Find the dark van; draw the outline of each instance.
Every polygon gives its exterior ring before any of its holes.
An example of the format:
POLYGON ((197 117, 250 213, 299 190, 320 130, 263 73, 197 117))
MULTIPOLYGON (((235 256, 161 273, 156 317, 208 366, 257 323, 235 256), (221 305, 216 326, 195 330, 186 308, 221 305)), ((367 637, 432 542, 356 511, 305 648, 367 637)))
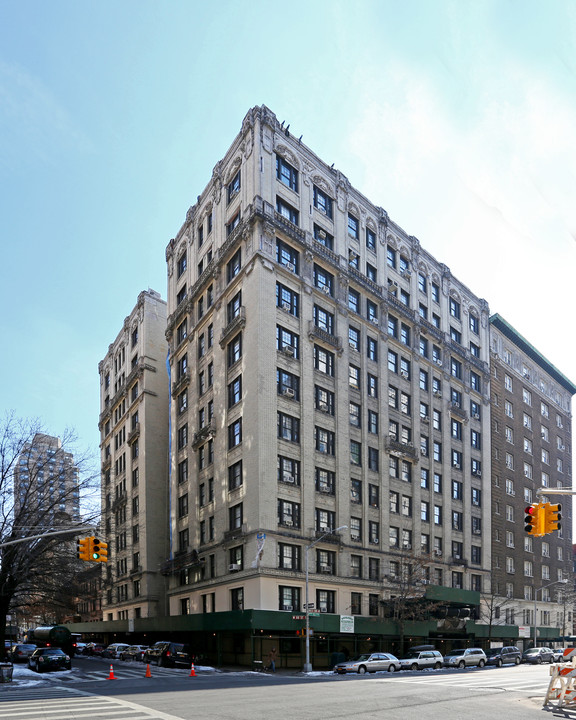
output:
POLYGON ((195 658, 192 652, 191 646, 187 644, 164 641, 159 641, 146 650, 143 659, 145 663, 155 664, 161 667, 183 667, 190 668, 195 658))

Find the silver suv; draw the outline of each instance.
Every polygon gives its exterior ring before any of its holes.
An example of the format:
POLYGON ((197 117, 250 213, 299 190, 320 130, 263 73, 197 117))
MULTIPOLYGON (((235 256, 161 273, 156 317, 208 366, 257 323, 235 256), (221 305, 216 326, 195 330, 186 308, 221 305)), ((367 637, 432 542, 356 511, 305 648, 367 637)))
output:
POLYGON ((449 667, 456 667, 461 668, 475 666, 482 668, 486 665, 487 659, 485 652, 479 648, 467 648, 463 649, 454 649, 444 654, 444 666, 449 667))
POLYGON ((399 660, 401 669, 419 670, 426 668, 431 668, 438 669, 442 667, 443 658, 440 652, 436 650, 422 650, 412 649, 407 652, 405 656, 399 660))

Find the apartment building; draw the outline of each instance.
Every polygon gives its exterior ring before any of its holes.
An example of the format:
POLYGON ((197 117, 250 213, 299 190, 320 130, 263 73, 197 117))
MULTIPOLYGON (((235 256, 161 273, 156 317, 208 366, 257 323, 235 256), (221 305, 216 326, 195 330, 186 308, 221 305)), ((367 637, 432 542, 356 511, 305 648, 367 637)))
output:
POLYGON ((104 568, 102 610, 104 620, 132 620, 168 614, 165 604, 165 580, 159 569, 168 549, 168 441, 168 376, 166 368, 166 304, 157 292, 150 290, 140 293, 136 304, 99 366, 101 407, 100 422, 103 531, 108 543, 108 562, 104 568))
MULTIPOLYGON (((474 609, 482 592, 491 589, 491 565, 489 308, 381 209, 356 190, 342 173, 319 158, 262 106, 248 111, 240 131, 167 249, 171 411, 170 553, 163 568, 168 580, 169 615, 189 617, 180 625, 219 637, 218 657, 250 658, 256 636, 282 637, 286 664, 300 662, 299 619, 306 593, 306 565, 309 570, 309 598, 315 608, 313 654, 320 656, 342 641, 341 618, 347 617, 355 650, 371 634, 392 639, 398 632, 384 611, 408 566, 421 563, 420 594, 447 608, 474 609)), ((438 625, 431 620, 425 637, 434 638, 438 625)))
POLYGON ((521 626, 522 636, 533 638, 536 624, 538 641, 572 634, 573 617, 572 518, 572 497, 554 494, 556 489, 572 488, 571 400, 576 387, 503 318, 497 313, 490 318, 492 449, 492 495, 493 517, 492 555, 493 561, 492 594, 500 599, 493 607, 501 610, 492 621, 521 626), (562 527, 559 532, 540 537, 532 537, 524 531, 525 508, 533 502, 545 501, 562 504, 562 527), (535 492, 541 489, 550 491, 540 497, 535 492))
POLYGON ((72 454, 64 450, 60 438, 37 432, 31 442, 26 444, 18 457, 14 472, 14 516, 20 524, 30 525, 50 526, 58 513, 66 513, 73 522, 80 521, 78 471, 72 454))

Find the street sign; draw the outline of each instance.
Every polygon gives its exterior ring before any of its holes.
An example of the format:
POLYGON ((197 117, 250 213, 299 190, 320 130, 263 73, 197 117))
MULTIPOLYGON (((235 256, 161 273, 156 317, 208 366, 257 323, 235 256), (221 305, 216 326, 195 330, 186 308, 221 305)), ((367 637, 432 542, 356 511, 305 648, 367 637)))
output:
POLYGON ((308 607, 309 610, 314 609, 315 605, 314 603, 303 604, 303 608, 305 611, 308 607))
POLYGON ((305 615, 293 615, 292 618, 294 620, 303 620, 305 619, 305 615))
POLYGON ((313 617, 320 616, 321 613, 317 612, 310 612, 308 613, 309 617, 313 617))

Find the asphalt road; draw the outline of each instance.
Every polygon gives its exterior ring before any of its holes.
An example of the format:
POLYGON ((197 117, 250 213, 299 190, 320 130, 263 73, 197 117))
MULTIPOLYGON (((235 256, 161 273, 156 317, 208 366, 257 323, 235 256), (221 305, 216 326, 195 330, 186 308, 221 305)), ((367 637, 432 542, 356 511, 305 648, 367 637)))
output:
POLYGON ((108 680, 110 661, 77 658, 72 673, 53 673, 24 680, 0 686, 0 720, 71 720, 101 718, 105 720, 149 720, 280 720, 287 716, 303 720, 341 720, 351 718, 365 720, 411 720, 423 715, 426 720, 493 720, 496 713, 507 720, 525 720, 544 716, 558 717, 559 711, 552 706, 542 707, 549 680, 549 666, 532 666, 376 674, 367 676, 322 674, 309 676, 281 673, 275 675, 243 672, 198 672, 196 677, 189 677, 189 671, 151 667, 152 678, 144 678, 145 665, 113 662, 115 680, 108 680))

